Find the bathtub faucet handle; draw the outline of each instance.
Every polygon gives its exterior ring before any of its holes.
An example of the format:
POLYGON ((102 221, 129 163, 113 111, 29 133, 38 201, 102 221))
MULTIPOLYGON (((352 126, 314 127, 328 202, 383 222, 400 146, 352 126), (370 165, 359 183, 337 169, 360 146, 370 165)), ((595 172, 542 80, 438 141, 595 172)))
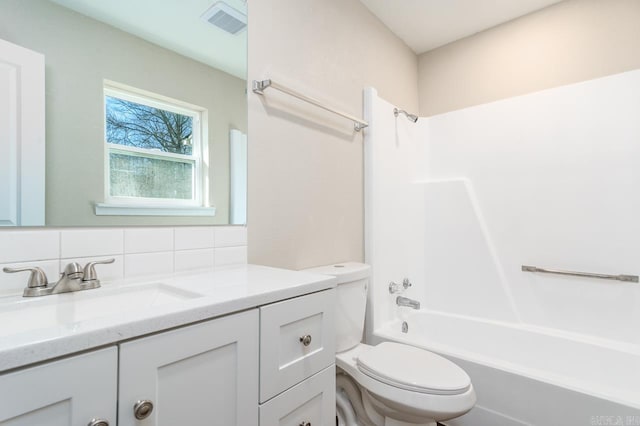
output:
POLYGON ((412 284, 409 279, 410 278, 404 278, 401 284, 391 281, 388 286, 389 292, 390 294, 401 293, 402 293, 410 287, 412 286, 412 284))

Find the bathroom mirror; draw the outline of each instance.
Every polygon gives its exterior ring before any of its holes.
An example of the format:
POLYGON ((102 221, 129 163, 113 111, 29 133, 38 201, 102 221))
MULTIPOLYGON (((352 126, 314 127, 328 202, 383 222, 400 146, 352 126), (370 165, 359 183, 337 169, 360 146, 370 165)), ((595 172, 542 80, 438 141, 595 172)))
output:
POLYGON ((246 132, 247 128, 246 77, 247 45, 245 0, 28 0, 0 0, 0 39, 45 55, 45 136, 46 156, 45 179, 45 226, 197 225, 242 224, 246 223, 246 132))

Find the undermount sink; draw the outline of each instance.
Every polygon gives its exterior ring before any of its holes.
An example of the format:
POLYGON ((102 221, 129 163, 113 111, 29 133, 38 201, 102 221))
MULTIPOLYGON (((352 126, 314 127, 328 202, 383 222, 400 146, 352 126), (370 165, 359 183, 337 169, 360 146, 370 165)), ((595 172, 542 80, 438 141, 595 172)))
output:
POLYGON ((0 337, 18 334, 30 331, 59 326, 66 326, 92 319, 103 317, 113 316, 201 297, 202 295, 172 286, 160 283, 154 283, 135 286, 112 288, 105 288, 34 298, 25 298, 5 304, 0 304, 0 337))

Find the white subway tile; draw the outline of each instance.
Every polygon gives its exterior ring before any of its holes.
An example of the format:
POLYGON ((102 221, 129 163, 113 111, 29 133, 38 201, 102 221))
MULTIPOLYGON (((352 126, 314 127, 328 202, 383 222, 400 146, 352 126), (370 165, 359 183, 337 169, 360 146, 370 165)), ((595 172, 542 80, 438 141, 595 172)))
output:
POLYGON ((172 251, 174 248, 174 228, 124 228, 124 252, 128 254, 133 253, 142 253, 157 252, 172 251))
POLYGON ((247 264, 247 250, 245 245, 241 247, 237 247, 215 248, 215 267, 230 265, 243 264, 247 264))
POLYGON ((175 250, 203 249, 208 248, 214 248, 215 227, 209 226, 200 226, 198 227, 179 227, 175 228, 175 250))
POLYGON ((61 230, 61 258, 87 257, 123 254, 124 250, 124 231, 120 228, 108 228, 98 229, 95 228, 91 229, 61 230))
POLYGON ((72 262, 78 262, 83 268, 88 262, 102 260, 107 260, 110 258, 114 258, 115 262, 111 264, 103 264, 95 266, 98 278, 102 283, 124 278, 124 256, 120 255, 114 255, 112 256, 89 257, 77 258, 69 258, 61 259, 60 262, 59 270, 63 271, 66 265, 72 262))
POLYGON ((175 271, 178 272, 186 271, 195 269, 210 268, 214 267, 214 249, 200 249, 194 250, 175 251, 175 271))
POLYGON ((60 258, 60 232, 52 230, 9 230, 11 231, 2 230, 0 233, 0 263, 21 262, 56 259, 60 258))
POLYGON ((217 227, 215 230, 215 248, 224 247, 247 246, 247 228, 243 226, 234 226, 232 227, 217 227))
MULTIPOLYGON (((107 282, 127 277, 151 275, 237 264, 245 264, 247 260, 247 228, 239 226, 229 227, 197 226, 198 227, 108 228, 64 229, 60 230, 13 230, 0 232, 0 266, 39 266, 45 270, 51 283, 55 283, 59 277, 59 272, 67 264, 75 261, 83 266, 90 261, 115 257, 116 263, 96 266, 100 280, 107 282)), ((4 274, 0 272, 0 296, 21 293, 27 283, 28 273, 14 274, 4 274)))
POLYGON ((18 295, 22 294, 23 290, 27 285, 30 272, 10 273, 1 272, 2 268, 7 267, 14 267, 16 268, 34 266, 39 267, 45 271, 49 283, 55 283, 59 277, 59 261, 57 260, 37 261, 33 261, 21 263, 14 263, 0 264, 0 296, 18 295))
POLYGON ((166 274, 173 273, 174 269, 174 252, 160 252, 158 253, 150 253, 130 254, 124 255, 124 274, 126 278, 148 275, 166 274))

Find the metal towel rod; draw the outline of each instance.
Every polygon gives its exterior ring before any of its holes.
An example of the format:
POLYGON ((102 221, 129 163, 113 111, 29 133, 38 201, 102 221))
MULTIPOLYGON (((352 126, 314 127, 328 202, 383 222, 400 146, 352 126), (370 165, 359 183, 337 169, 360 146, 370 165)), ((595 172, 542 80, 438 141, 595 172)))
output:
POLYGON ((323 109, 336 114, 353 121, 355 131, 359 131, 369 126, 367 122, 353 116, 325 105, 321 102, 315 99, 302 94, 277 83, 270 79, 262 80, 261 81, 253 80, 253 86, 252 90, 255 94, 264 95, 264 90, 270 87, 323 109))
POLYGON ((631 282, 638 283, 640 278, 636 275, 615 275, 579 272, 559 270, 540 268, 534 266, 530 266, 522 265, 521 269, 524 272, 533 272, 554 274, 571 276, 603 279, 610 280, 614 280, 626 282, 631 282))

